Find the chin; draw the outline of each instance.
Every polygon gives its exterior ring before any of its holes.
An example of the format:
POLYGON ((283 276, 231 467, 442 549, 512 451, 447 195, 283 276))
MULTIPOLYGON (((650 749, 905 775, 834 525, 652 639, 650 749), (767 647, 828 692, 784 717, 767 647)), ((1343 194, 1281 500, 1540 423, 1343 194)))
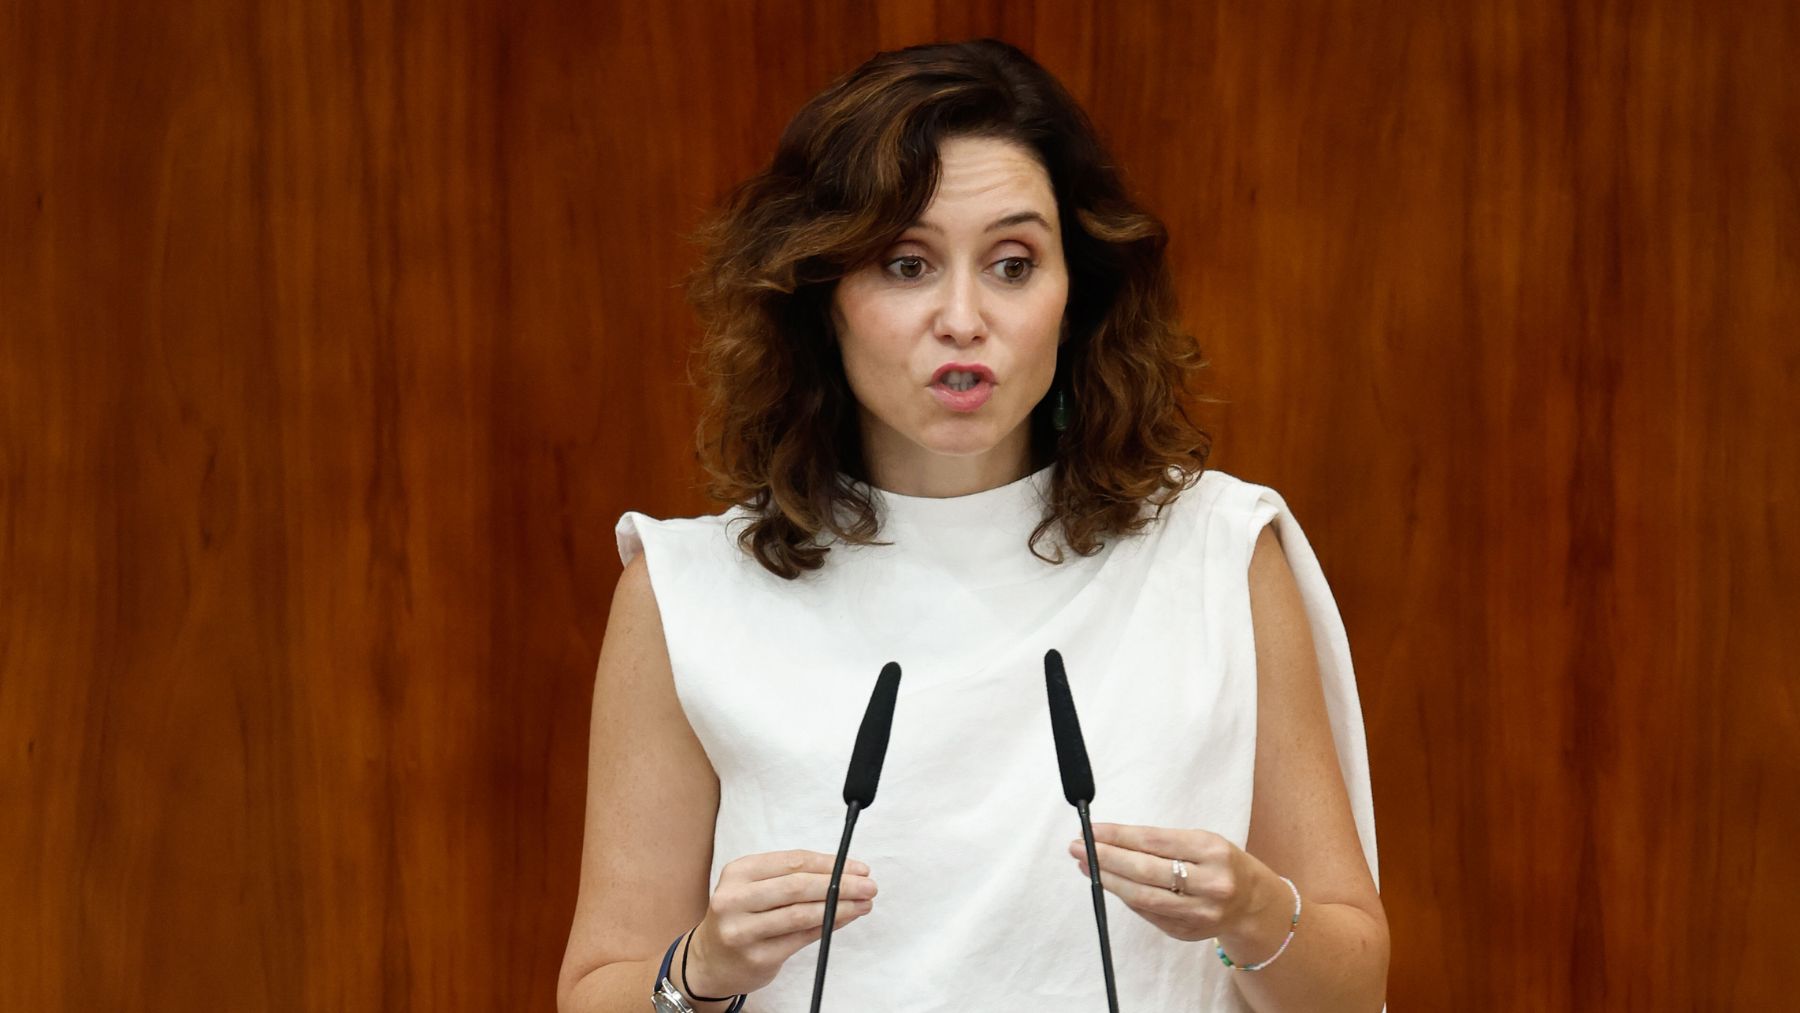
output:
POLYGON ((994 449, 994 444, 960 444, 950 445, 921 442, 921 446, 930 452, 941 457, 962 458, 971 458, 978 457, 994 449))
POLYGON ((989 425, 953 425, 936 427, 934 431, 915 437, 914 443, 935 454, 950 457, 974 457, 993 451, 1002 441, 1002 434, 989 425))

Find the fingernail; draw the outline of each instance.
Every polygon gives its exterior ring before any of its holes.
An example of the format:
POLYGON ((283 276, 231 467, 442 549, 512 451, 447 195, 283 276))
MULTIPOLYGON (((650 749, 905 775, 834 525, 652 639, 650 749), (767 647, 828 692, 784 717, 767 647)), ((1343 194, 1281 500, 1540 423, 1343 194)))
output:
POLYGON ((854 861, 850 863, 849 871, 855 874, 866 876, 869 872, 869 868, 866 864, 859 861, 854 861))

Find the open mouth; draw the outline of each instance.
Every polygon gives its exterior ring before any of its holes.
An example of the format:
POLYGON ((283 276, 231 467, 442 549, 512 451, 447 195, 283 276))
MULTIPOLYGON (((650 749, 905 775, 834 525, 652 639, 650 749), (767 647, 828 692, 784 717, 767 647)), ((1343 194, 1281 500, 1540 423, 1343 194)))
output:
POLYGON ((934 375, 929 388, 941 406, 954 412, 969 413, 980 409, 989 399, 997 385, 992 372, 988 367, 977 364, 948 363, 940 367, 934 375))
POLYGON ((944 374, 939 382, 953 391, 962 392, 972 390, 981 379, 978 374, 972 371, 951 371, 944 374))
POLYGON ((964 391, 972 389, 978 384, 984 382, 991 384, 997 382, 993 372, 989 367, 980 364, 951 362, 939 366, 931 378, 931 386, 945 386, 953 390, 964 391))

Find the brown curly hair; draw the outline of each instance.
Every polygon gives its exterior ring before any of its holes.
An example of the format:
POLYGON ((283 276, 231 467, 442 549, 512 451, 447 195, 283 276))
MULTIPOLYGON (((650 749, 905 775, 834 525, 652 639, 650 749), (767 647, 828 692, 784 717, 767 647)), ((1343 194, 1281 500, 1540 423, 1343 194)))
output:
POLYGON ((832 537, 850 544, 875 544, 880 524, 866 483, 855 400, 833 341, 829 308, 836 281, 882 254, 926 208, 939 180, 938 144, 950 136, 1010 140, 1031 149, 1047 171, 1057 202, 1069 274, 1068 337, 1059 350, 1053 389, 1065 389, 1075 409, 1065 431, 1055 430, 1046 397, 1029 419, 1034 468, 1056 460, 1048 514, 1028 539, 1031 552, 1054 564, 1065 557, 1040 551, 1039 542, 1056 526, 1067 546, 1085 557, 1101 550, 1106 537, 1136 532, 1203 472, 1211 440, 1189 415, 1188 403, 1203 362, 1196 340, 1181 328, 1164 254, 1168 231, 1154 215, 1133 202, 1087 115, 1055 78, 1019 49, 991 38, 881 52, 810 100, 786 126, 769 168, 735 187, 696 234, 705 254, 688 281, 688 295, 706 331, 697 359, 705 401, 697 445, 713 497, 746 508, 751 519, 738 536, 740 546, 773 573, 789 580, 823 565, 832 537))

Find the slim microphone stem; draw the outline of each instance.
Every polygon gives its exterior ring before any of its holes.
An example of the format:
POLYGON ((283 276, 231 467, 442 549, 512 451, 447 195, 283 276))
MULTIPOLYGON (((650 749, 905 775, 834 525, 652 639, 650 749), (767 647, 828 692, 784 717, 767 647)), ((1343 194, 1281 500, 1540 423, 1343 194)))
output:
MULTIPOLYGON (((825 976, 841 881, 853 832, 861 806, 859 801, 851 801, 848 805, 843 833, 828 887, 811 1003, 811 1013, 820 1013, 825 976)), ((1110 957, 1108 963, 1108 979, 1110 983, 1110 957)))
MULTIPOLYGON (((1083 800, 1076 803, 1080 820, 1090 874, 1091 888, 1100 946, 1109 1013, 1118 1013, 1118 1007, 1108 928, 1096 846, 1087 801, 1083 800)), ((814 1013, 817 1013, 816 996, 814 1013)))

